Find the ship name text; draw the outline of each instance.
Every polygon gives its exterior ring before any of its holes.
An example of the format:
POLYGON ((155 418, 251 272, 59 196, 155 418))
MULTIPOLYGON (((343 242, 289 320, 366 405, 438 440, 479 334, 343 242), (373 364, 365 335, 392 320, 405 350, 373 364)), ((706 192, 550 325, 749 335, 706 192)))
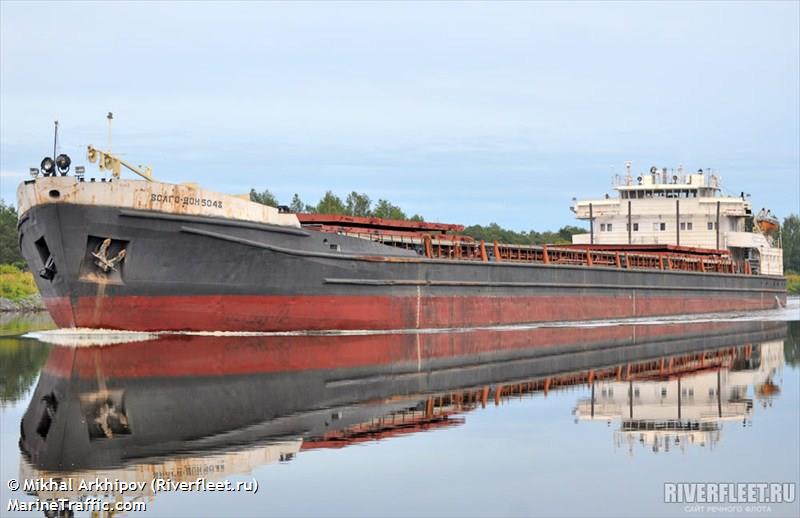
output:
POLYGON ((153 193, 151 196, 151 202, 172 203, 176 205, 223 208, 223 202, 219 200, 214 200, 207 198, 202 198, 187 196, 160 194, 153 193))

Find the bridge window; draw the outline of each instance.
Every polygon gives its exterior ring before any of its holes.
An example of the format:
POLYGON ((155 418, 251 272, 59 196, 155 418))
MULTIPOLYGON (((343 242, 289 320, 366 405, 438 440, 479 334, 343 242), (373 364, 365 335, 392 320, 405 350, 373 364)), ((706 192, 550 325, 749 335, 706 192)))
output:
POLYGON ((666 231, 666 223, 664 222, 657 222, 653 223, 653 230, 658 232, 659 231, 666 231))
POLYGON ((680 225, 680 229, 683 230, 692 230, 693 224, 692 226, 692 222, 681 222, 680 225))
POLYGON ((718 227, 717 226, 716 222, 708 222, 707 225, 707 229, 710 230, 714 230, 718 227))

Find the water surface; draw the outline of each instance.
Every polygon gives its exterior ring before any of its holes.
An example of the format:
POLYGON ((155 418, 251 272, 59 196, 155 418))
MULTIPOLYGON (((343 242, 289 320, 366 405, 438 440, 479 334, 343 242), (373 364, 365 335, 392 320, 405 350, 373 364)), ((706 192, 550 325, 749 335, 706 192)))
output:
POLYGON ((800 482, 800 307, 794 298, 786 311, 758 315, 581 326, 458 330, 444 333, 311 336, 209 336, 161 334, 145 341, 72 346, 54 345, 21 335, 27 327, 17 319, 0 339, 0 458, 2 515, 32 515, 7 510, 9 499, 143 502, 147 510, 125 513, 130 516, 524 516, 535 515, 640 516, 727 515, 798 516, 798 502, 711 513, 664 501, 664 482, 800 482), (199 478, 208 483, 241 483, 258 491, 152 491, 151 481, 192 482, 199 478), (71 489, 8 490, 8 481, 54 477, 74 484, 71 489), (77 489, 81 481, 146 482, 145 489, 126 492, 77 489))

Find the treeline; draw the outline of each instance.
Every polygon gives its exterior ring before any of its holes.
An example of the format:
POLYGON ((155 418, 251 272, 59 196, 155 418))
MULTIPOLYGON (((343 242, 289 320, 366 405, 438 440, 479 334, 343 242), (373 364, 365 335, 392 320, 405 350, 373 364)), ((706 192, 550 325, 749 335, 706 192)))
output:
POLYGON ((491 223, 486 226, 476 225, 472 225, 465 228, 464 233, 478 240, 483 240, 488 243, 496 241, 500 243, 517 244, 566 244, 572 242, 572 235, 580 233, 586 233, 585 229, 575 226, 568 225, 561 228, 557 231, 549 231, 539 232, 534 230, 518 232, 504 228, 495 223, 491 223))
MULTIPOLYGON (((408 217, 400 207, 384 199, 380 199, 373 205, 371 198, 366 194, 352 191, 344 200, 328 190, 323 197, 314 205, 304 203, 296 193, 286 207, 292 212, 300 212, 326 214, 335 214, 405 220, 424 221, 423 217, 417 214, 408 217)), ((466 227, 463 233, 476 239, 491 242, 495 241, 512 244, 543 244, 548 243, 559 244, 570 243, 573 234, 586 232, 582 228, 574 226, 565 226, 554 232, 550 231, 538 232, 533 230, 518 232, 503 228, 495 222, 488 225, 473 225, 466 227)), ((258 192, 251 188, 250 199, 255 202, 271 206, 278 207, 280 203, 276 196, 269 190, 258 192)))
POLYGON ((781 230, 781 237, 783 249, 784 271, 800 274, 800 216, 792 214, 785 218, 781 230))
MULTIPOLYGON (((372 199, 368 195, 354 191, 347 195, 344 200, 329 190, 315 205, 305 204, 296 192, 289 203, 284 205, 292 212, 297 213, 301 212, 325 214, 335 214, 366 217, 373 217, 400 220, 424 221, 421 215, 415 214, 408 216, 399 206, 395 205, 384 199, 380 199, 373 205, 372 199)), ((276 197, 268 190, 259 192, 251 188, 250 195, 251 201, 275 207, 281 205, 276 197)))
POLYGON ((21 268, 25 268, 26 264, 19 252, 16 227, 18 218, 17 213, 14 207, 10 205, 6 205, 4 201, 0 198, 0 264, 9 264, 21 268))
MULTIPOLYGON (((328 190, 323 197, 314 205, 304 203, 296 193, 287 206, 291 212, 299 212, 373 217, 403 220, 424 221, 423 217, 417 214, 408 217, 400 207, 380 198, 375 205, 367 194, 352 191, 344 200, 328 190)), ((554 232, 550 231, 538 232, 533 230, 518 232, 500 227, 496 222, 488 225, 473 225, 466 227, 463 233, 476 239, 491 242, 495 241, 512 244, 539 244, 552 243, 557 244, 570 243, 573 234, 586 232, 582 228, 574 226, 565 226, 554 232)), ((268 190, 258 192, 251 188, 250 197, 252 201, 278 208, 280 203, 276 196, 268 190)))

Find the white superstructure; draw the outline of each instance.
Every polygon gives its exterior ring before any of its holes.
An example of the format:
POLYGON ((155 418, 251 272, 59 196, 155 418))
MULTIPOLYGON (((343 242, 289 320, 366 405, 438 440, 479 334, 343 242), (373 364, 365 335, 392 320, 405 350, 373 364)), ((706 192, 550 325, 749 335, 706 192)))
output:
POLYGON ((685 174, 681 165, 675 170, 652 167, 649 172, 635 177, 631 174, 631 164, 627 162, 625 176, 615 176, 613 188, 618 194, 600 199, 574 200, 571 209, 578 219, 590 221, 590 233, 573 235, 573 244, 602 245, 670 245, 710 249, 729 249, 733 259, 743 264, 746 260, 753 272, 770 275, 783 275, 782 252, 777 238, 761 232, 757 226, 752 224, 753 214, 749 195, 731 196, 721 195, 719 176, 708 171, 699 170, 695 173, 685 174))

